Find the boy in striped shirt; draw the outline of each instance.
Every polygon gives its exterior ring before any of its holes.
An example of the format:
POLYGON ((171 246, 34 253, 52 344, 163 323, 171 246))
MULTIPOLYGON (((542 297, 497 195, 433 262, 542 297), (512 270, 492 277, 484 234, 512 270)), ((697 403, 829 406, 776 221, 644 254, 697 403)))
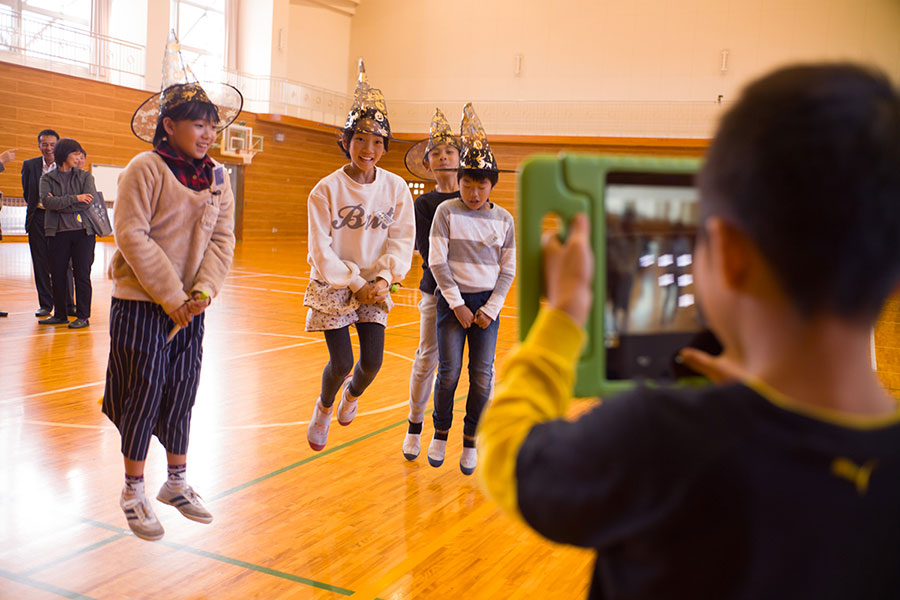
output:
POLYGON ((454 397, 462 367, 463 351, 467 340, 469 347, 469 388, 463 434, 463 450, 460 461, 460 470, 467 475, 473 474, 477 463, 475 432, 482 411, 490 395, 493 381, 493 367, 500 312, 515 275, 515 234, 513 218, 508 211, 490 201, 489 196, 498 179, 499 171, 480 122, 471 105, 467 103, 463 112, 461 142, 463 147, 458 174, 460 198, 446 201, 438 206, 431 229, 428 261, 438 286, 436 316, 439 363, 435 385, 434 436, 429 446, 428 461, 435 468, 443 463, 449 431, 452 423, 454 397))

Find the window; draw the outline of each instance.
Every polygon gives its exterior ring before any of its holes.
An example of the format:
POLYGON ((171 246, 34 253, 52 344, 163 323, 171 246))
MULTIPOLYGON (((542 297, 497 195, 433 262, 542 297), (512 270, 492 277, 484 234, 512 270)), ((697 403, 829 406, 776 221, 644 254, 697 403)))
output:
POLYGON ((28 57, 59 60, 71 64, 87 66, 91 64, 92 42, 90 33, 92 9, 91 0, 0 0, 0 50, 19 52, 28 57))
POLYGON ((148 11, 147 0, 104 0, 109 2, 109 13, 108 20, 109 24, 108 33, 110 37, 131 42, 137 45, 146 46, 147 41, 148 17, 148 11))
POLYGON ((47 62, 66 66, 65 72, 142 88, 144 65, 144 44, 146 40, 146 24, 147 0, 0 0, 0 53, 10 53, 12 61, 46 68, 47 62))
POLYGON ((224 80, 223 72, 225 68, 225 20, 226 0, 172 0, 172 11, 171 22, 181 44, 182 57, 199 80, 220 81, 224 80))

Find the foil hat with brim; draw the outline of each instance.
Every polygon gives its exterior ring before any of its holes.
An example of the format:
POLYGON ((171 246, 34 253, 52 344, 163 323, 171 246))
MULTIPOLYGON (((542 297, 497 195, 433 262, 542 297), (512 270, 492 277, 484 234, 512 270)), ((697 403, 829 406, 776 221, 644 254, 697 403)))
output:
POLYGON ((424 160, 434 148, 443 145, 450 145, 460 150, 459 139, 453 134, 451 126, 440 109, 436 108, 432 119, 428 138, 415 143, 412 147, 407 150, 404 160, 407 170, 418 178, 426 180, 434 180, 435 178, 432 172, 424 166, 424 160))
POLYGON ((216 126, 216 132, 223 130, 237 118, 243 106, 243 98, 239 90, 226 83, 205 82, 201 85, 183 60, 180 50, 180 45, 173 29, 169 35, 163 60, 161 91, 153 94, 142 103, 132 116, 131 127, 134 134, 141 140, 152 143, 159 119, 178 106, 191 102, 199 102, 211 104, 216 108, 218 115, 216 126))
POLYGON ((225 83, 192 82, 171 85, 162 91, 147 98, 134 113, 131 123, 132 132, 141 140, 152 143, 159 119, 177 106, 191 102, 199 102, 211 104, 216 108, 218 116, 216 131, 220 132, 234 122, 241 111, 243 103, 243 97, 235 87, 225 83))

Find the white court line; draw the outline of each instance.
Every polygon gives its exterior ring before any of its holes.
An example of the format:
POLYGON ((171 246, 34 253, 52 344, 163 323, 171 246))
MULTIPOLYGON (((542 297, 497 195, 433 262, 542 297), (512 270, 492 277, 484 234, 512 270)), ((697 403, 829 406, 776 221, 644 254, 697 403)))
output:
POLYGON ((412 358, 396 353, 387 350, 383 350, 383 354, 388 354, 402 359, 407 360, 410 362, 414 362, 414 358, 412 358))
POLYGON ((403 327, 413 325, 419 324, 419 320, 415 321, 387 326, 386 329, 390 329, 403 327))
MULTIPOLYGON (((109 425, 85 425, 33 420, 23 420, 15 422, 19 424, 54 427, 96 430, 110 430, 115 431, 116 427, 109 425)), ((309 420, 301 421, 261 424, 222 426, 214 428, 221 431, 228 430, 239 430, 262 429, 281 427, 290 427, 307 425, 309 420)), ((357 418, 388 412, 400 408, 404 408, 408 406, 408 401, 404 401, 396 404, 369 411, 361 412, 356 415, 357 418)), ((6 425, 13 423, 7 420, 6 425)), ((336 416, 331 419, 335 420, 336 416)))
MULTIPOLYGON (((290 290, 283 290, 272 288, 263 288, 230 284, 226 284, 226 287, 231 287, 243 289, 299 295, 305 295, 305 292, 301 292, 290 290)), ((281 275, 268 273, 246 272, 240 272, 251 276, 283 278, 303 280, 308 281, 310 277, 281 275)), ((505 318, 517 318, 518 307, 504 307, 508 311, 514 311, 515 314, 501 314, 500 317, 505 318)), ((418 304, 408 304, 396 302, 393 305, 405 307, 418 308, 418 304)), ((409 288, 405 290, 413 293, 419 288, 409 288)))
MULTIPOLYGON (((8 399, 0 400, 0 406, 8 404, 16 403, 31 399, 85 388, 101 386, 105 385, 105 380, 95 382, 32 394, 8 399)), ((301 338, 311 341, 294 344, 238 355, 226 357, 222 360, 233 360, 266 353, 308 345, 321 342, 325 339, 301 338)))
POLYGON ((228 330, 228 334, 253 335, 260 335, 276 337, 282 337, 306 340, 314 340, 320 338, 314 338, 309 336, 305 336, 293 334, 274 333, 257 331, 235 330, 228 330))
POLYGON ((259 287, 245 286, 234 284, 226 283, 224 287, 227 288, 232 288, 252 290, 260 291, 264 291, 268 292, 273 290, 267 288, 259 287))
POLYGON ((115 426, 111 425, 85 425, 65 423, 54 422, 35 420, 21 420, 13 422, 7 421, 6 425, 16 424, 31 425, 53 427, 58 427, 74 429, 105 430, 116 431, 115 426))
MULTIPOLYGON (((283 290, 271 288, 263 288, 230 284, 226 284, 225 288, 233 288, 279 293, 297 295, 305 295, 305 292, 290 290, 283 290)), ((407 304, 394 301, 394 306, 414 308, 418 308, 418 304, 407 304)), ((500 317, 505 318, 509 318, 516 319, 516 315, 501 314, 500 317)))
MULTIPOLYGON (((289 337, 293 337, 299 339, 308 340, 301 343, 293 344, 237 355, 226 357, 222 360, 235 360, 309 345, 324 342, 324 337, 319 339, 301 336, 293 336, 286 334, 273 334, 261 333, 261 335, 267 335, 289 337)), ((0 400, 0 406, 8 404, 17 403, 30 399, 92 387, 104 386, 106 380, 95 382, 32 394, 3 400, 0 400)), ((386 350, 383 352, 411 362, 415 359, 386 350)), ((406 326, 418 323, 418 321, 394 325, 386 328, 394 328, 406 326)), ((251 332, 234 332, 237 333, 253 333, 251 332)))
POLYGON ((250 290, 263 291, 273 293, 277 293, 299 295, 305 295, 305 292, 298 291, 294 290, 292 291, 267 288, 263 288, 247 286, 243 286, 234 284, 227 284, 223 287, 228 288, 233 288, 250 290))
MULTIPOLYGON (((224 360, 233 360, 324 342, 324 338, 318 339, 295 335, 260 332, 232 331, 237 334, 265 335, 307 340, 303 342, 224 358, 224 360)), ((106 380, 59 389, 42 392, 0 401, 0 405, 20 402, 29 399, 93 387, 104 386, 106 380)), ((25 420, 15 421, 9 420, 4 424, 11 424, 15 422, 30 425, 96 430, 115 430, 115 427, 64 423, 35 420, 25 420)), ((222 430, 256 429, 307 425, 309 420, 282 423, 227 426, 216 428, 222 430)), ((405 401, 394 405, 359 413, 359 417, 383 413, 407 406, 409 402, 405 401)), ((418 324, 419 320, 386 326, 386 329, 400 328, 418 324)), ((387 350, 383 350, 386 354, 412 362, 415 359, 387 350)), ((358 348, 360 344, 353 344, 358 348)))
POLYGON ((226 358, 225 360, 230 360, 239 359, 275 352, 283 350, 305 346, 317 343, 324 342, 324 339, 319 340, 309 341, 275 348, 262 350, 226 358))
MULTIPOLYGON (((51 337, 55 335, 56 326, 51 326, 49 330, 41 330, 37 333, 24 334, 5 337, 3 341, 9 341, 13 340, 37 338, 42 337, 51 337)), ((99 334, 104 334, 108 333, 108 329, 98 329, 93 327, 70 332, 66 331, 62 335, 76 335, 99 334)), ((60 327, 61 330, 66 330, 66 327, 60 327)))
POLYGON ((311 279, 306 276, 297 276, 285 275, 273 273, 264 273, 249 271, 231 271, 244 275, 248 275, 264 277, 284 278, 289 279, 294 279, 308 281, 311 279))
MULTIPOLYGON (((310 421, 298 421, 277 423, 249 425, 221 426, 216 429, 223 430, 259 429, 269 428, 307 425, 310 421)), ((404 408, 409 406, 408 400, 400 403, 368 411, 357 413, 356 418, 373 415, 391 411, 400 408, 404 408)), ((336 420, 336 415, 332 420, 336 420)))
POLYGON ((37 393, 27 395, 15 398, 0 401, 0 405, 7 404, 40 397, 86 388, 105 385, 105 380, 101 381, 95 382, 53 390, 37 393))

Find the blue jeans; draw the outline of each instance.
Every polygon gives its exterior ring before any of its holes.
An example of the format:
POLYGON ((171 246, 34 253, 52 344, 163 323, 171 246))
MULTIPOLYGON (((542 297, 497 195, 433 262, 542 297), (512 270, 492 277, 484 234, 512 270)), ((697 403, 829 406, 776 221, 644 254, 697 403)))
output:
MULTIPOLYGON (((434 395, 435 407, 433 418, 435 430, 446 431, 452 426, 454 397, 462 368, 463 352, 467 340, 469 347, 469 387, 464 424, 464 436, 474 436, 481 413, 490 395, 493 381, 493 370, 499 318, 494 320, 485 330, 473 323, 470 328, 464 329, 442 295, 438 291, 437 296, 436 317, 439 363, 434 395)), ((462 295, 465 304, 473 313, 488 300, 493 291, 489 291, 462 295)))

